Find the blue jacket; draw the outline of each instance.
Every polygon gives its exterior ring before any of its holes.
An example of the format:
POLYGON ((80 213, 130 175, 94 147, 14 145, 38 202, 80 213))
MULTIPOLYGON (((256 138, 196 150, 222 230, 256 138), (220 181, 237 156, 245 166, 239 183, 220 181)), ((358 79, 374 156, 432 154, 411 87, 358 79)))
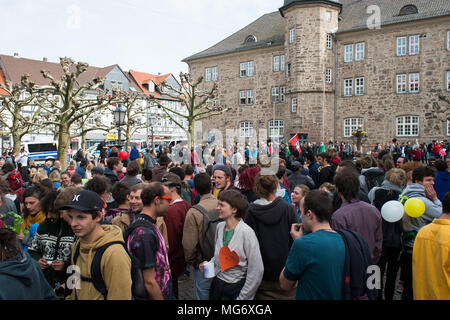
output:
POLYGON ((86 179, 85 178, 86 169, 83 167, 77 167, 75 173, 76 173, 80 175, 82 179, 86 179))
POLYGON ((15 257, 6 261, 0 261, 0 300, 55 300, 56 296, 44 276, 38 262, 31 258, 27 252, 21 252, 15 257))
POLYGON ((437 194, 438 199, 443 202, 443 199, 446 193, 450 191, 450 172, 444 171, 437 171, 436 174, 434 181, 435 182, 434 187, 437 194))
POLYGON ((134 148, 131 151, 129 156, 131 161, 132 161, 138 158, 139 157, 139 153, 138 149, 134 148))

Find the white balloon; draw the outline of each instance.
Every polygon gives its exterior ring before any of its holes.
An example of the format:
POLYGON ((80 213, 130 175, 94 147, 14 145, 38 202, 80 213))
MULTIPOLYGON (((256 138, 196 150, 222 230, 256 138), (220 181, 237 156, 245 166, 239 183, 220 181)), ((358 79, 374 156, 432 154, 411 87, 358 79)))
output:
POLYGON ((404 214, 404 207, 401 202, 394 200, 392 200, 387 202, 382 206, 381 211, 382 218, 391 223, 401 220, 404 214))

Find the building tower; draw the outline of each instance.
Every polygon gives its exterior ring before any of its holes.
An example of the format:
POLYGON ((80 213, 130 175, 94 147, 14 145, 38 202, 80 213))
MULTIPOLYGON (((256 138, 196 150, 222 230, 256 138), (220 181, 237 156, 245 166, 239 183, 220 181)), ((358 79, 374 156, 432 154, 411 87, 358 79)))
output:
POLYGON ((297 108, 292 111, 291 123, 286 125, 296 132, 307 133, 309 141, 322 141, 326 142, 330 139, 334 139, 335 97, 335 52, 334 35, 338 28, 339 15, 343 5, 337 1, 323 0, 285 0, 283 6, 279 10, 285 21, 285 55, 287 84, 286 95, 289 106, 296 103, 297 108))

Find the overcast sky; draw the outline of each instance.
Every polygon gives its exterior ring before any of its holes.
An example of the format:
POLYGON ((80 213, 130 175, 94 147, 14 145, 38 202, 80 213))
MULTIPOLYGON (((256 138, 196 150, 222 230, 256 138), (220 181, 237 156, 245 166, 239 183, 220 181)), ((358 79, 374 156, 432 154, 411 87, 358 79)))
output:
POLYGON ((182 59, 208 48, 244 27, 264 14, 276 11, 284 4, 282 0, 122 0, 0 0, 0 54, 13 55, 16 51, 22 58, 41 59, 46 56, 50 62, 59 62, 59 57, 68 56, 77 61, 86 62, 93 66, 102 67, 118 63, 124 71, 133 70, 150 73, 172 73, 177 77, 180 71, 187 72, 188 68, 182 59))

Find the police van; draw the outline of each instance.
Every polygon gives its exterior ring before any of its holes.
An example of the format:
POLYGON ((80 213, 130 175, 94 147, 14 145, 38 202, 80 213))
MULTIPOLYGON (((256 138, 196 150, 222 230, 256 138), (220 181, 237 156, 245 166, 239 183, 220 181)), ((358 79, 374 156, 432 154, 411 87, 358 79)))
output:
POLYGON ((57 158, 57 142, 53 140, 47 141, 38 141, 22 142, 21 148, 23 147, 28 154, 28 160, 34 160, 37 165, 44 165, 46 161, 50 161, 53 163, 57 158))

